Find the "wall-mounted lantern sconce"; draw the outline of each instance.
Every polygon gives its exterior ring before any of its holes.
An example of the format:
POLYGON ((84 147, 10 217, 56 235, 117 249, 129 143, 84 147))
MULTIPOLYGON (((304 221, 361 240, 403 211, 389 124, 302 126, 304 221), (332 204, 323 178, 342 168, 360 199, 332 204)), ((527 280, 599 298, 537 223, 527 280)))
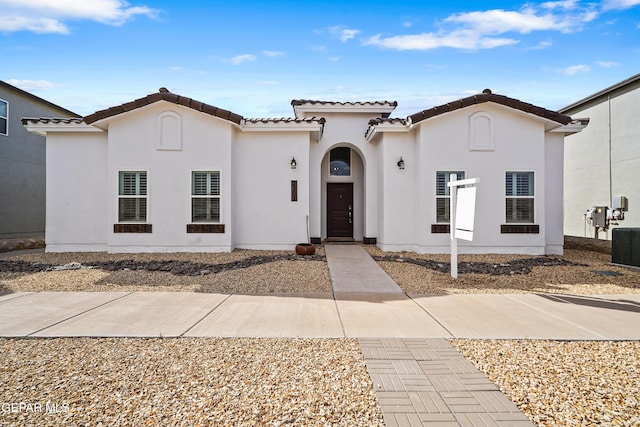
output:
POLYGON ((295 157, 293 157, 290 163, 291 170, 292 169, 296 169, 297 167, 297 163, 295 159, 295 157))
POLYGON ((399 161, 398 160, 397 165, 400 170, 404 170, 405 168, 405 162, 402 157, 401 157, 399 161))

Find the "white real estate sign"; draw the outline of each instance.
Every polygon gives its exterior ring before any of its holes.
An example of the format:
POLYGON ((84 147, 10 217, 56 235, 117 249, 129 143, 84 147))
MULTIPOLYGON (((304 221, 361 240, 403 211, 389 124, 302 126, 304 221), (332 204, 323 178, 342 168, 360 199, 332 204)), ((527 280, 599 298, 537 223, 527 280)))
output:
POLYGON ((455 237, 461 239, 469 241, 473 241, 473 235, 475 212, 476 188, 475 186, 473 187, 467 187, 458 189, 457 194, 456 208, 455 225, 455 237))
POLYGON ((473 235, 475 212, 476 185, 479 181, 479 178, 475 178, 457 181, 457 176, 454 174, 450 174, 450 181, 447 185, 451 188, 450 219, 451 261, 451 278, 457 278, 458 273, 457 250, 457 237, 469 241, 473 240, 473 235), (472 187, 463 187, 467 185, 475 185, 472 187))

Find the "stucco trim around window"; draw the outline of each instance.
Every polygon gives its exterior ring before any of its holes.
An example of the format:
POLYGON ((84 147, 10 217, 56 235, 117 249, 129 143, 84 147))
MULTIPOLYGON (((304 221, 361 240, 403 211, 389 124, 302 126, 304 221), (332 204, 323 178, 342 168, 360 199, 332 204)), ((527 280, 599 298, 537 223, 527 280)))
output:
POLYGON ((152 233, 152 224, 114 224, 114 233, 152 233))
POLYGON ((190 222, 202 224, 220 224, 222 221, 222 187, 221 176, 222 174, 220 170, 191 170, 191 189, 190 193, 191 205, 191 213, 190 222))
POLYGON ((502 224, 501 227, 501 234, 539 234, 539 225, 535 224, 502 224))
POLYGON ((118 223, 123 224, 147 224, 149 211, 148 207, 148 171, 142 170, 119 170, 118 175, 118 223))
POLYGON ((186 232, 191 234, 192 233, 212 233, 225 234, 225 224, 187 224, 186 232))

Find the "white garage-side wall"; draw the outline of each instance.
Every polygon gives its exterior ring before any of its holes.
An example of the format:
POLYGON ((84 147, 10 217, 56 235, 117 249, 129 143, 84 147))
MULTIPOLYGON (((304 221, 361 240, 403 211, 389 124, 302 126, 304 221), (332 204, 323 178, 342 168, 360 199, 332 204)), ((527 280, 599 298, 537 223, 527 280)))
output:
POLYGON ((309 213, 309 132, 281 132, 275 131, 253 132, 237 132, 233 147, 232 183, 233 191, 233 246, 237 248, 258 249, 291 249, 298 243, 307 242, 306 220, 309 213), (292 201, 292 181, 297 181, 297 201, 292 201), (294 157, 298 166, 293 170, 290 164, 294 157))
POLYGON ((47 168, 46 173, 46 252, 87 251, 105 251, 107 243, 107 201, 104 191, 107 185, 107 137, 105 133, 54 133, 47 136, 46 151, 47 168))
POLYGON ((232 247, 233 216, 231 208, 233 201, 231 178, 231 149, 233 134, 232 124, 224 120, 167 102, 161 101, 111 119, 108 125, 108 169, 107 173, 108 251, 113 252, 209 252, 230 251, 232 247), (113 224, 118 224, 118 179, 120 171, 146 171, 148 184, 147 221, 152 227, 152 233, 124 232, 115 233, 113 224), (193 171, 220 171, 220 224, 224 224, 224 233, 187 233, 187 224, 191 224, 191 183, 193 171))
POLYGON ((508 253, 545 254, 545 187, 545 127, 543 121, 491 103, 484 103, 446 114, 419 123, 421 132, 418 141, 419 182, 418 187, 422 191, 416 196, 423 199, 416 222, 418 226, 416 252, 447 253, 450 245, 449 234, 431 232, 431 225, 436 223, 436 171, 465 171, 465 178, 478 178, 474 238, 472 242, 459 240, 460 253, 508 253), (534 172, 534 225, 539 225, 539 234, 502 234, 501 225, 506 224, 505 209, 505 175, 507 171, 534 172), (482 118, 483 128, 471 132, 470 124, 477 116, 482 118))
POLYGON ((608 232, 600 232, 598 239, 611 239, 613 229, 619 227, 640 227, 640 187, 638 178, 640 167, 640 127, 637 122, 640 111, 640 80, 637 75, 632 81, 575 107, 568 107, 566 112, 574 117, 589 118, 589 125, 581 132, 568 136, 565 141, 564 169, 565 173, 564 214, 565 234, 572 236, 587 237, 595 237, 595 230, 585 219, 586 210, 595 206, 611 206, 613 198, 624 196, 628 198, 629 209, 625 214, 625 219, 616 225, 612 224, 608 232))

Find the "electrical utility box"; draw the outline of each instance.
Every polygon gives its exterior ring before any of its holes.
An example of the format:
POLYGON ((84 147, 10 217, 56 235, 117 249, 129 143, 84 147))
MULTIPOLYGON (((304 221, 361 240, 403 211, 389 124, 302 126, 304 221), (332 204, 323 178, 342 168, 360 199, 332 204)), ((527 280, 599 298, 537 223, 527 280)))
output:
POLYGON ((593 227, 603 228, 607 227, 607 206, 599 206, 593 208, 593 227))
POLYGON ((613 197, 613 201, 612 208, 615 209, 623 211, 628 211, 628 199, 624 196, 619 196, 614 198, 613 197))

